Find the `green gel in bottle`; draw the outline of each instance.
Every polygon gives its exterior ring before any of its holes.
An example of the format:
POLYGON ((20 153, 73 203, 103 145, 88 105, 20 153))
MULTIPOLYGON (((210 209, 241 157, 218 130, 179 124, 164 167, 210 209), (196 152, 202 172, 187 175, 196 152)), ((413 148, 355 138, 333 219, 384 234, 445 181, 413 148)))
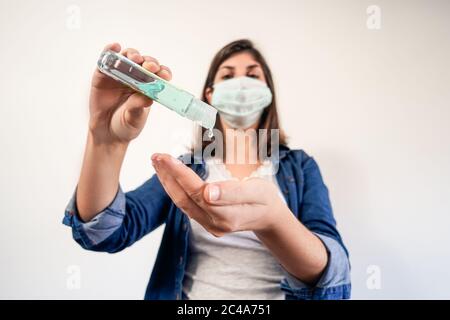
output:
POLYGON ((139 65, 119 54, 113 51, 108 50, 103 52, 98 61, 98 66, 101 72, 123 83, 149 97, 153 100, 161 104, 187 118, 198 123, 205 128, 211 133, 215 123, 217 110, 211 106, 198 99, 193 95, 184 90, 180 89, 163 79, 143 68, 139 65))

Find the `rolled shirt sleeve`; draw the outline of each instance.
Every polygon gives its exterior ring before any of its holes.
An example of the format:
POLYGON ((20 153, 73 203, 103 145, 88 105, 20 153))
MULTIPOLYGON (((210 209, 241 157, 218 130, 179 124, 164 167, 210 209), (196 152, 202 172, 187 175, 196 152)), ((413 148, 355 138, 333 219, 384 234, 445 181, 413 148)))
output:
POLYGON ((286 271, 286 277, 282 283, 282 287, 287 293, 288 297, 295 299, 349 299, 351 290, 350 267, 349 259, 346 252, 339 242, 332 238, 318 233, 314 233, 323 243, 326 249, 328 256, 328 262, 320 278, 314 286, 307 285, 303 282, 286 271))
POLYGON ((125 194, 122 190, 120 184, 118 190, 110 205, 96 215, 91 221, 83 222, 80 218, 76 204, 76 189, 66 208, 62 223, 72 228, 73 237, 84 249, 90 249, 105 240, 117 230, 121 225, 125 216, 126 210, 126 199, 125 194))

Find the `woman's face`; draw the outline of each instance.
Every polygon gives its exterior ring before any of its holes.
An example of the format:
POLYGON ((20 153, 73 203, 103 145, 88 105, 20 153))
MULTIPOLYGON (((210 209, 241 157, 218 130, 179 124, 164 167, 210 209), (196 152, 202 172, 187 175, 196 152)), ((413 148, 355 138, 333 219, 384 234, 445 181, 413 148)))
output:
MULTIPOLYGON (((253 57, 250 53, 246 52, 242 52, 234 55, 229 58, 222 63, 219 67, 214 79, 214 84, 215 84, 228 79, 245 76, 257 79, 262 81, 266 84, 266 80, 261 66, 253 57)), ((211 103, 212 93, 212 89, 207 87, 206 93, 206 97, 209 103, 211 103)))

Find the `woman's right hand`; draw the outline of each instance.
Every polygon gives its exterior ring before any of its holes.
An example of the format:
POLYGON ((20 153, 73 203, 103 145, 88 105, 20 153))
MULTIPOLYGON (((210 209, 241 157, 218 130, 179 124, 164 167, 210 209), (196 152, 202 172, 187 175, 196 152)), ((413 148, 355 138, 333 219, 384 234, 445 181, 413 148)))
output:
MULTIPOLYGON (((89 129, 92 137, 96 143, 107 144, 126 144, 133 139, 137 137, 144 127, 149 111, 152 100, 117 81, 107 76, 96 69, 93 75, 90 94, 90 112, 89 129)), ((131 60, 143 66, 144 68, 166 80, 170 81, 172 77, 170 69, 167 67, 159 64, 158 60, 150 56, 141 55, 136 49, 128 48, 120 53, 131 60)), ((116 52, 120 52, 121 47, 117 42, 106 46, 104 50, 112 50, 116 52)))

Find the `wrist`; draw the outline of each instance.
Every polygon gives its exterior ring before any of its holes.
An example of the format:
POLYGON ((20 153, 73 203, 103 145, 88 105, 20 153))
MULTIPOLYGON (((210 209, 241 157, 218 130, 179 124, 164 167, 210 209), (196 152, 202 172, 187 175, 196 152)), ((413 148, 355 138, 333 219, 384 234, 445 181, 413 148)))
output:
POLYGON ((101 134, 97 134, 94 130, 89 129, 88 133, 87 142, 88 145, 97 149, 101 149, 110 153, 121 152, 126 151, 129 143, 128 141, 121 141, 117 139, 112 139, 101 134))
POLYGON ((271 206, 267 213, 266 212, 267 217, 266 222, 264 226, 260 231, 256 231, 263 235, 275 234, 283 230, 284 226, 292 222, 292 218, 294 217, 292 213, 285 203, 280 201, 276 206, 271 206))

